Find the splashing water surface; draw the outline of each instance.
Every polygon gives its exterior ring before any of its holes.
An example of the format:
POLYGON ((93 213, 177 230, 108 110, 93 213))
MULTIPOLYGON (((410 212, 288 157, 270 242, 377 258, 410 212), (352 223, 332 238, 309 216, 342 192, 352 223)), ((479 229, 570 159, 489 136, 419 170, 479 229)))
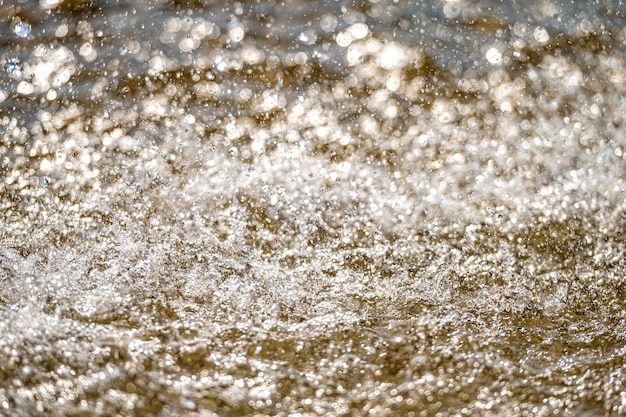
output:
POLYGON ((11 416, 303 416, 620 415, 626 412, 626 286, 624 256, 626 233, 626 47, 626 7, 620 2, 512 1, 310 1, 25 0, 0 7, 0 132, 0 414, 11 416))

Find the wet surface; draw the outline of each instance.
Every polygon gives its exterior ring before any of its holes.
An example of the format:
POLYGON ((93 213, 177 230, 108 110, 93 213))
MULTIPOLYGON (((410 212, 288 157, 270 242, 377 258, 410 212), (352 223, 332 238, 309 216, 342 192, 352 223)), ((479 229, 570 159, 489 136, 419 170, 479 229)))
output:
POLYGON ((29 0, 0 5, 0 359, 0 414, 15 416, 245 416, 620 415, 626 412, 624 247, 626 234, 625 169, 626 10, 620 1, 604 1, 593 5, 562 2, 431 1, 419 4, 388 1, 262 2, 29 0))

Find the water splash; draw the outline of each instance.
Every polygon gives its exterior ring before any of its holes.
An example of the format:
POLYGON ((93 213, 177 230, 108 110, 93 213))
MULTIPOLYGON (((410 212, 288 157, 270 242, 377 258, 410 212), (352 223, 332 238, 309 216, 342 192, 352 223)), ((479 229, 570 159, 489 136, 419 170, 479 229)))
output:
MULTIPOLYGON (((500 2, 475 3, 381 1, 359 5, 306 2, 167 5, 99 2, 97 12, 89 2, 45 2, 31 12, 38 23, 32 50, 11 40, 3 58, 20 57, 24 63, 16 83, 5 82, 0 123, 0 375, 0 410, 7 415, 99 414, 104 415, 411 415, 620 414, 624 412, 624 206, 623 48, 617 48, 624 22, 611 6, 569 5, 557 16, 550 4, 518 10, 500 2)), ((5 65, 4 77, 11 79, 14 69, 5 65)))

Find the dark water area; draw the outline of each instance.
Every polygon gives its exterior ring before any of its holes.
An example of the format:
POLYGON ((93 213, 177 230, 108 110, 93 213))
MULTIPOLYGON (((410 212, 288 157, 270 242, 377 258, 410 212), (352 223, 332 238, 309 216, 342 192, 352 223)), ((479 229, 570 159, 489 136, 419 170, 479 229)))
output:
POLYGON ((275 1, 190 1, 0 0, 0 415, 13 416, 616 416, 626 414, 626 161, 626 7, 622 1, 275 1))

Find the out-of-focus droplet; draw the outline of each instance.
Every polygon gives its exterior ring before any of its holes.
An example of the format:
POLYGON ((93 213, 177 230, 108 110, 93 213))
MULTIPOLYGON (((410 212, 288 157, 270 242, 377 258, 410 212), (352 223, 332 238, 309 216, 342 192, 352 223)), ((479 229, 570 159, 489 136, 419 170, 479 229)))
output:
POLYGON ((34 86, 30 83, 26 81, 22 81, 20 82, 19 82, 16 88, 16 92, 23 95, 28 95, 33 93, 34 91, 34 86))
POLYGON ((461 14, 462 10, 461 6, 460 5, 453 2, 449 2, 444 5, 443 10, 444 16, 448 19, 452 19, 456 18, 461 14))
POLYGON ((502 54, 497 48, 493 47, 486 52, 485 56, 487 60, 490 64, 495 65, 500 64, 502 61, 502 54))
POLYGON ((12 78, 17 79, 21 78, 21 77, 23 73, 23 66, 21 62, 17 59, 10 59, 4 66, 4 71, 12 78))
POLYGON ((298 36, 298 41, 306 45, 312 45, 316 43, 317 39, 317 34, 312 30, 307 30, 303 32, 298 36))
POLYGON ((57 92, 53 89, 49 89, 46 95, 46 99, 50 101, 55 100, 57 97, 57 92))
POLYGON ((55 36, 58 37, 63 37, 67 35, 69 30, 69 28, 67 24, 60 24, 55 31, 55 36))
POLYGON ((241 25, 236 25, 231 28, 230 28, 228 32, 228 36, 231 42, 236 43, 242 42, 245 36, 245 31, 243 26, 241 25))
POLYGON ((32 33, 31 26, 29 23, 23 21, 19 21, 12 28, 15 35, 21 38, 26 38, 32 33))
POLYGON ((542 27, 538 27, 534 30, 533 35, 535 39, 535 40, 541 44, 544 44, 548 42, 550 38, 550 36, 546 29, 542 27))
POLYGON ((321 19, 320 23, 320 27, 326 32, 330 32, 334 31, 338 23, 338 18, 333 15, 326 15, 321 19))

